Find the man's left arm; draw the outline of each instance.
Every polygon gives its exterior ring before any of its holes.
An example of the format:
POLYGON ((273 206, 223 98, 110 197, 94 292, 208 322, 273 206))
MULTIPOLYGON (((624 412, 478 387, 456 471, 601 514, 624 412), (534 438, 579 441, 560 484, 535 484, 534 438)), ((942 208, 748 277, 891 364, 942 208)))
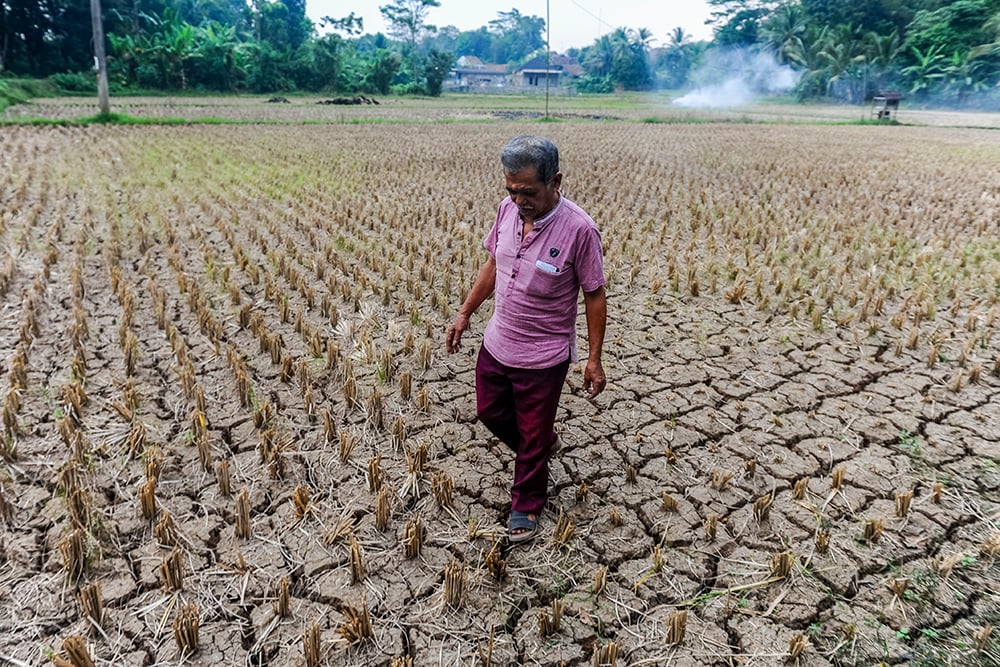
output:
POLYGON ((605 389, 606 379, 602 363, 602 353, 606 327, 607 312, 605 287, 601 286, 595 290, 584 293, 585 312, 588 332, 588 342, 589 352, 584 374, 583 389, 588 392, 588 398, 593 399, 605 389))

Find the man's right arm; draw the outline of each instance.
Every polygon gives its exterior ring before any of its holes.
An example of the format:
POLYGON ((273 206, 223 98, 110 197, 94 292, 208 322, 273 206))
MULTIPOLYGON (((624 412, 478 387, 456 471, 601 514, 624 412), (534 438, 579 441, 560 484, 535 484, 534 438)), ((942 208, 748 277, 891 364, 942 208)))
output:
POLYGON ((481 304, 493 294, 496 280, 496 263, 492 254, 482 269, 465 301, 461 307, 453 322, 447 331, 447 349, 449 353, 457 352, 460 348, 461 336, 468 327, 471 315, 478 309, 481 304))

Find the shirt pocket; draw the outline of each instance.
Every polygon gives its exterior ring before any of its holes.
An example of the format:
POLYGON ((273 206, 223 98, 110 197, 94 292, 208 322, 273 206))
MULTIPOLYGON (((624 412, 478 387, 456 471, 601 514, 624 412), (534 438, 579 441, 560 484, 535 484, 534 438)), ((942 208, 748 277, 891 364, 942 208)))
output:
POLYGON ((536 261, 534 265, 529 268, 530 278, 526 286, 526 293, 532 296, 541 297, 557 297, 572 289, 574 277, 571 265, 556 265, 540 259, 536 261))

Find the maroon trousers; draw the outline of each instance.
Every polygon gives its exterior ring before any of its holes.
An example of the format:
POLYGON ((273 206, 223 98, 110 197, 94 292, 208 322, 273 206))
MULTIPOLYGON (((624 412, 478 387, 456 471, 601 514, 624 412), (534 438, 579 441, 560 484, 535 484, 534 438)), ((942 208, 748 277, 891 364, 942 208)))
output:
POLYGON ((569 360, 547 369, 521 369, 502 365, 483 346, 479 353, 476 369, 477 415, 480 421, 515 453, 514 481, 512 488, 512 510, 538 515, 546 503, 551 450, 556 438, 554 423, 561 391, 569 366, 569 360))

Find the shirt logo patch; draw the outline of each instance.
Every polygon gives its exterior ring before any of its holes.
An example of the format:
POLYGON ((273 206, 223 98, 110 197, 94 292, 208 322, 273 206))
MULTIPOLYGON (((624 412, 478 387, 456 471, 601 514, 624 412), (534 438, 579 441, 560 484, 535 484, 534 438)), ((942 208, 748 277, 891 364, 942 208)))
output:
POLYGON ((554 258, 558 256, 560 254, 560 250, 556 248, 551 248, 550 247, 549 252, 550 257, 554 258))

